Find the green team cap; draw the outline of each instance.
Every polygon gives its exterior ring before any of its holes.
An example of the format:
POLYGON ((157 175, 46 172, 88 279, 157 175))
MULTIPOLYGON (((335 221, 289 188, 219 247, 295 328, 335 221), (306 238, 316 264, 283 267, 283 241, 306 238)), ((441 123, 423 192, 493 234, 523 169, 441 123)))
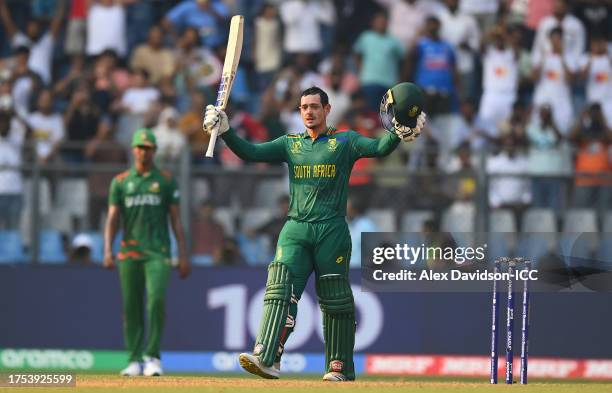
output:
POLYGON ((387 91, 387 103, 392 105, 394 116, 397 122, 405 126, 412 128, 416 126, 417 120, 423 109, 424 99, 424 94, 422 89, 413 83, 405 82, 396 85, 387 91))
POLYGON ((156 147, 156 138, 154 134, 150 129, 146 128, 142 128, 135 132, 132 139, 132 147, 143 146, 156 147))

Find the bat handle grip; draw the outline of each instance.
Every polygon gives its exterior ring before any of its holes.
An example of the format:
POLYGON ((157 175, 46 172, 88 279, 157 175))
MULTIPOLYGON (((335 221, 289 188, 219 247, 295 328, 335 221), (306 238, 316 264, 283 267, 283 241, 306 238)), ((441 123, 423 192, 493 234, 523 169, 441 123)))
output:
POLYGON ((210 138, 205 156, 212 159, 213 155, 215 146, 218 135, 218 127, 213 127, 213 129, 211 132, 210 138))

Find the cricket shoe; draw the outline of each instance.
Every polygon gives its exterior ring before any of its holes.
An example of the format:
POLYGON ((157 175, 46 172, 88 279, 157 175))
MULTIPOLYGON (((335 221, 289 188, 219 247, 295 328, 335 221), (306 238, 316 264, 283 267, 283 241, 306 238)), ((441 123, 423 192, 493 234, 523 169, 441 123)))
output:
POLYGON ((333 381, 335 382, 348 381, 348 378, 343 374, 339 372, 332 371, 327 373, 323 376, 323 380, 326 381, 333 381))
POLYGON ((160 359, 155 358, 151 357, 145 357, 145 361, 144 365, 143 374, 145 376, 159 376, 163 375, 163 372, 160 359))
POLYGON ((141 363, 137 362, 130 362, 127 367, 123 369, 120 373, 121 376, 138 376, 142 375, 142 367, 141 363))
POLYGON ((239 362, 241 367, 246 371, 252 374, 268 379, 278 379, 280 372, 280 362, 275 363, 270 367, 263 365, 259 357, 251 354, 245 353, 239 354, 239 362))

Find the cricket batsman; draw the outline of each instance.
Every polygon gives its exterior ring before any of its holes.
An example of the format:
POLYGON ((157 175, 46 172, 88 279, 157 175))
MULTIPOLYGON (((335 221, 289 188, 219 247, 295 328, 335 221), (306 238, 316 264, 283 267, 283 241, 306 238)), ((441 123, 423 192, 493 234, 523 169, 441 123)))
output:
POLYGON ((286 135, 270 142, 252 144, 239 137, 229 126, 226 113, 211 105, 207 106, 203 127, 209 134, 216 128, 228 147, 243 160, 258 162, 286 162, 289 168, 290 188, 290 207, 287 221, 279 236, 275 257, 269 265, 264 300, 263 315, 253 353, 244 353, 239 356, 240 365, 248 372, 265 378, 276 379, 280 373, 280 361, 285 343, 295 327, 298 303, 310 275, 314 270, 316 277, 316 290, 323 317, 326 364, 326 372, 322 379, 328 381, 349 381, 355 379, 353 356, 356 322, 353 296, 348 277, 351 243, 346 217, 348 179, 355 161, 363 157, 384 157, 394 150, 401 140, 408 142, 418 137, 425 122, 425 114, 422 110, 423 96, 421 89, 410 83, 402 83, 388 90, 381 104, 381 118, 385 127, 391 132, 378 139, 365 138, 353 130, 339 131, 327 126, 326 119, 331 109, 327 94, 316 86, 302 92, 299 108, 306 131, 286 135))
POLYGON ((115 266, 112 251, 112 245, 121 220, 123 233, 120 251, 117 255, 123 303, 124 337, 129 356, 129 365, 120 373, 125 376, 159 376, 163 374, 160 358, 160 343, 164 326, 166 289, 171 270, 170 251, 170 242, 168 228, 169 220, 177 241, 179 257, 178 270, 181 278, 186 278, 190 273, 190 266, 187 258, 183 231, 178 208, 179 192, 175 181, 169 172, 159 170, 152 161, 156 150, 156 139, 151 129, 140 129, 133 135, 132 152, 134 159, 134 167, 116 176, 110 185, 108 217, 105 228, 104 251, 104 267, 112 270, 115 266), (146 307, 149 323, 149 335, 147 345, 143 352, 145 325, 145 316, 143 310, 145 290, 147 297, 146 307))

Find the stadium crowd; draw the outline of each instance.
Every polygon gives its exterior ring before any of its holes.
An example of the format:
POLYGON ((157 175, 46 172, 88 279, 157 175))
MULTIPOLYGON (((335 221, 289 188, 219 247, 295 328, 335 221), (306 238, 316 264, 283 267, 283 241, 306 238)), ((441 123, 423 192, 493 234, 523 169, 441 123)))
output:
MULTIPOLYGON (((327 123, 373 136, 380 132, 379 101, 388 88, 403 80, 413 81, 425 89, 428 128, 422 137, 382 160, 359 160, 350 181, 353 197, 349 216, 354 234, 382 228, 363 214, 369 207, 380 208, 411 201, 396 208, 462 211, 474 209, 479 158, 486 154, 485 171, 492 176, 487 191, 489 207, 512 209, 520 223, 520 213, 528 207, 546 207, 560 213, 567 206, 606 209, 610 201, 610 144, 612 140, 612 2, 589 0, 209 0, 155 1, 133 0, 0 0, 1 39, 0 56, 0 229, 23 228, 23 207, 28 194, 20 165, 36 162, 40 165, 128 164, 129 142, 135 129, 151 127, 157 135, 159 164, 171 166, 190 153, 193 168, 213 166, 234 169, 248 166, 265 171, 263 166, 244 163, 219 142, 214 161, 202 158, 208 141, 201 127, 204 106, 214 101, 222 67, 229 20, 233 14, 245 15, 244 48, 228 111, 232 127, 248 140, 260 142, 303 129, 297 106, 301 90, 316 84, 329 94, 332 110, 327 123)), ((197 206, 191 226, 192 250, 204 263, 267 263, 288 200, 279 198, 277 210, 253 227, 229 228, 235 220, 218 220, 214 209, 233 203, 222 190, 241 188, 239 206, 257 209, 253 188, 262 182, 214 178, 205 180, 205 189, 192 190, 197 206)), ((97 230, 103 218, 111 173, 93 172, 87 176, 87 221, 74 230, 97 230)), ((57 173, 47 175, 51 204, 61 198, 57 173)), ((74 247, 94 242, 89 235, 74 238, 74 247)), ((273 202, 284 192, 267 194, 273 202)))

